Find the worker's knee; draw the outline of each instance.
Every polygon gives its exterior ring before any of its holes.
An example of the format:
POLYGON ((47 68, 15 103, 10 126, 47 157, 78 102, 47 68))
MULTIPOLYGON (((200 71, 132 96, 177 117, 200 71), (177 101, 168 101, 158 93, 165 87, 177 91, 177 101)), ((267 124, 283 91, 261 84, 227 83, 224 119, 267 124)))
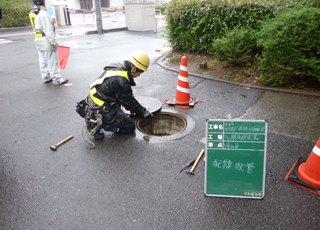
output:
POLYGON ((130 134, 128 133, 133 133, 135 130, 135 124, 132 120, 132 122, 128 122, 127 124, 122 126, 123 127, 120 127, 118 132, 121 133, 130 134))

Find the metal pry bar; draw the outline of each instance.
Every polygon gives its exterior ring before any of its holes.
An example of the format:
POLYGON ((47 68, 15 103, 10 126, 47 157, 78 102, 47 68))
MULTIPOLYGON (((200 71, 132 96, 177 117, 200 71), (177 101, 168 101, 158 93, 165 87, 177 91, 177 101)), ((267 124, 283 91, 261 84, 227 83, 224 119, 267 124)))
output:
POLYGON ((190 171, 185 171, 188 172, 190 174, 195 174, 193 172, 198 163, 202 156, 205 150, 206 149, 201 149, 203 150, 199 153, 198 157, 192 167, 190 171))

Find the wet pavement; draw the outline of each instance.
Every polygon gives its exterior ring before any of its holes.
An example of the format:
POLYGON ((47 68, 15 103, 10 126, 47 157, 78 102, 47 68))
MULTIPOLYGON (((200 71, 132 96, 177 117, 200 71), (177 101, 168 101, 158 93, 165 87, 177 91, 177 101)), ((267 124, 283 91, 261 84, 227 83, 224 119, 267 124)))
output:
POLYGON ((319 97, 259 89, 217 81, 212 78, 189 73, 190 96, 201 100, 192 109, 183 109, 162 104, 162 109, 184 114, 192 119, 192 129, 183 137, 171 140, 141 138, 138 132, 131 135, 113 135, 95 143, 96 147, 90 150, 82 141, 81 130, 85 123, 75 111, 76 102, 85 98, 89 92, 89 85, 101 72, 104 66, 112 62, 123 60, 134 50, 143 49, 150 55, 151 64, 147 72, 136 79, 137 86, 132 88, 136 97, 152 97, 162 102, 175 96, 179 67, 169 70, 161 60, 169 49, 166 41, 161 32, 147 31, 142 32, 126 30, 112 33, 85 35, 88 25, 59 26, 57 32, 60 44, 70 46, 71 53, 65 70, 61 71, 62 76, 69 79, 69 84, 61 87, 43 83, 40 76, 37 52, 34 45, 31 28, 0 30, 0 38, 12 42, 0 44, 0 64, 1 102, 0 189, 0 229, 222 229, 320 229, 319 196, 286 181, 285 176, 299 157, 307 158, 319 137, 320 129, 320 108, 319 97), (210 197, 204 196, 204 160, 200 161, 192 175, 180 171, 184 164, 197 157, 201 149, 205 148, 206 119, 263 120, 268 121, 265 196, 262 200, 210 197), (55 151, 48 148, 71 135, 75 136, 55 151))

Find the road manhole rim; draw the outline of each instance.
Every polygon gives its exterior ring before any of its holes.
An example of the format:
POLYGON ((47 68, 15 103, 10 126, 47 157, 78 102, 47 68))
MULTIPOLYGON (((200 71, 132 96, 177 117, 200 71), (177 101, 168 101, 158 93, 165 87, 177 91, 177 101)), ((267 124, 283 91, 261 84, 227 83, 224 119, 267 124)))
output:
POLYGON ((148 135, 149 136, 163 137, 168 136, 172 136, 180 133, 184 131, 187 127, 187 122, 183 117, 178 114, 170 112, 162 111, 161 112, 155 113, 154 117, 156 116, 160 116, 165 115, 172 116, 178 118, 183 124, 182 129, 176 132, 177 133, 162 135, 158 135, 146 132, 144 129, 142 129, 140 124, 144 121, 148 119, 155 119, 153 118, 148 117, 146 118, 140 118, 137 122, 137 129, 144 134, 148 135))
POLYGON ((139 140, 146 140, 149 142, 155 142, 153 143, 160 142, 170 141, 174 140, 179 139, 191 133, 195 126, 195 120, 189 115, 185 113, 172 109, 168 108, 170 109, 162 109, 158 112, 165 112, 172 113, 181 117, 186 121, 186 128, 181 132, 176 134, 164 136, 156 136, 143 133, 137 128, 136 131, 136 138, 139 140))

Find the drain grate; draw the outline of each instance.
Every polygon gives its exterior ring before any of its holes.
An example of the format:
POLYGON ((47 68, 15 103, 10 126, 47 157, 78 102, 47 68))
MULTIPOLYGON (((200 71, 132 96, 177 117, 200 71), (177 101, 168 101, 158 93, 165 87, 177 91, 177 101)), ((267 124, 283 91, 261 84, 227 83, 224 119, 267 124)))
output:
POLYGON ((183 132, 186 128, 187 124, 186 120, 182 117, 176 114, 167 112, 161 112, 154 114, 154 116, 153 117, 141 118, 137 123, 137 128, 143 133, 148 135, 159 136, 168 136, 176 134, 183 132))

